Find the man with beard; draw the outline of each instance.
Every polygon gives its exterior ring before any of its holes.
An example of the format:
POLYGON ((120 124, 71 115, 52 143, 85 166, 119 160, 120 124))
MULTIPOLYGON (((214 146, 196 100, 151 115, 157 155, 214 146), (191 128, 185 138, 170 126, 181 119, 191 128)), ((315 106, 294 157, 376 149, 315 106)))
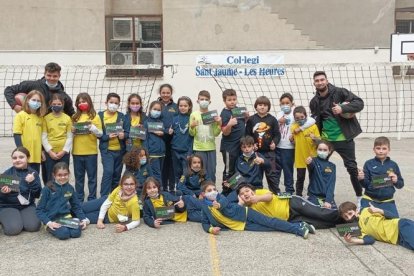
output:
POLYGON ((349 174, 357 199, 359 209, 362 193, 362 188, 358 180, 358 171, 355 154, 355 143, 353 139, 362 132, 361 128, 355 114, 363 109, 364 105, 363 100, 351 92, 344 88, 337 87, 329 83, 325 71, 316 71, 313 76, 314 85, 316 89, 315 95, 312 99, 309 104, 312 116, 316 121, 322 138, 328 141, 332 144, 335 151, 340 155, 349 174))

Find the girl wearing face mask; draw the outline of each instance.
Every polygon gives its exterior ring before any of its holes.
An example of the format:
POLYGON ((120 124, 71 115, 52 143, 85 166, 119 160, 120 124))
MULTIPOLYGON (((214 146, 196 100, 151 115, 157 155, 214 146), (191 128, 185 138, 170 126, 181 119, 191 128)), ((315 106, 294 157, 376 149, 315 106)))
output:
POLYGON ((148 177, 153 176, 151 167, 150 167, 148 162, 149 158, 147 150, 144 148, 139 148, 133 147, 130 151, 125 154, 123 158, 123 162, 126 167, 126 172, 133 174, 136 178, 138 182, 137 185, 137 193, 140 197, 142 193, 143 182, 144 183, 148 177))
POLYGON ((40 222, 35 213, 35 198, 39 197, 41 189, 41 182, 38 173, 28 166, 28 159, 31 157, 29 151, 23 147, 18 147, 13 151, 11 155, 13 166, 2 173, 4 175, 14 176, 18 179, 19 187, 19 191, 13 190, 7 186, 3 186, 0 190, 0 221, 4 234, 9 236, 18 234, 22 231, 34 232, 40 230, 40 222))
POLYGON ((149 113, 147 119, 144 123, 144 126, 147 131, 146 138, 144 143, 144 147, 148 150, 149 156, 149 161, 153 176, 160 182, 162 181, 162 171, 165 154, 166 150, 165 143, 163 139, 164 134, 168 132, 169 126, 164 126, 162 119, 162 103, 158 101, 152 101, 149 108, 149 113), (154 126, 163 126, 158 129, 155 129, 154 126), (151 129, 148 129, 149 125, 151 125, 151 129))
POLYGON ((136 191, 137 181, 133 174, 125 173, 122 177, 119 186, 111 192, 110 196, 104 196, 95 200, 83 203, 82 208, 86 216, 92 224, 96 224, 97 229, 105 229, 105 223, 117 223, 115 226, 115 232, 118 233, 124 232, 138 227, 140 223, 140 214, 138 204, 138 197, 136 191))
POLYGON ((26 98, 25 98, 22 111, 16 114, 13 123, 13 133, 16 147, 20 147, 23 146, 28 149, 31 154, 29 160, 29 164, 38 174, 40 171, 40 163, 43 158, 42 149, 42 135, 43 117, 47 113, 45 101, 42 93, 36 90, 33 90, 27 94, 26 98))
POLYGON ((65 240, 71 238, 77 238, 81 236, 81 230, 85 229, 89 222, 84 213, 77 195, 72 185, 68 183, 70 175, 69 166, 63 162, 58 162, 53 169, 53 181, 48 182, 41 191, 41 195, 36 210, 36 214, 46 227, 47 231, 60 240, 65 240), (61 224, 60 219, 70 219, 72 218, 78 218, 80 223, 78 228, 67 227, 61 224))
POLYGON ((143 218, 145 223, 149 226, 155 228, 160 228, 161 225, 168 224, 175 222, 186 222, 188 217, 184 202, 182 198, 171 194, 168 192, 160 192, 160 184, 158 180, 150 176, 144 183, 142 197, 142 201, 144 202, 143 213, 143 218), (156 214, 157 208, 165 207, 168 206, 174 206, 175 213, 172 219, 168 219, 158 218, 156 214))
POLYGON ((138 94, 134 93, 128 97, 127 104, 127 112, 125 115, 124 128, 125 132, 125 136, 126 150, 129 151, 134 147, 138 148, 141 147, 142 140, 138 138, 129 138, 129 131, 131 127, 139 127, 143 126, 146 118, 145 114, 143 111, 142 102, 142 98, 138 94))
POLYGON ((292 132, 291 140, 295 146, 295 166, 297 170, 296 195, 301 196, 303 192, 306 173, 306 163, 305 161, 309 156, 314 157, 316 156, 316 152, 315 141, 318 141, 320 136, 318 128, 315 124, 308 128, 299 132, 295 131, 299 128, 305 125, 308 119, 306 109, 302 106, 297 106, 293 112, 295 121, 291 127, 291 134, 292 132))
POLYGON ((72 129, 72 133, 74 133, 73 146, 72 152, 75 178, 75 188, 81 202, 84 202, 84 192, 85 172, 88 176, 88 192, 89 190, 88 200, 96 199, 97 179, 97 158, 98 154, 97 143, 97 137, 102 136, 102 126, 101 121, 95 111, 91 98, 89 94, 82 92, 77 97, 75 103, 77 109, 76 112, 72 117, 72 121, 73 125, 72 129), (78 123, 85 124, 89 131, 86 133, 80 134, 75 130, 78 123))
MULTIPOLYGON (((292 194, 295 192, 294 185, 294 180, 293 176, 294 170, 294 157, 295 155, 294 144, 289 140, 292 135, 291 131, 291 127, 295 120, 293 115, 293 111, 295 108, 293 97, 290 93, 284 93, 280 98, 280 105, 281 111, 276 114, 276 119, 278 120, 280 133, 281 133, 281 138, 276 148, 276 161, 279 165, 281 169, 276 171, 277 184, 279 183, 282 171, 284 180, 285 192, 292 194)), ((294 130, 298 133, 302 131, 315 124, 315 120, 311 117, 308 117, 304 125, 294 130)))
POLYGON ((193 197, 198 198, 201 192, 201 183, 206 180, 211 180, 207 174, 204 168, 203 164, 203 160, 201 156, 197 154, 190 156, 188 161, 188 165, 187 174, 182 175, 177 185, 177 189, 183 193, 184 195, 188 195, 193 197))
POLYGON ((317 157, 309 157, 305 160, 308 167, 310 181, 308 189, 308 200, 316 205, 326 208, 337 209, 336 204, 334 200, 334 194, 336 179, 336 166, 332 162, 328 161, 328 159, 332 152, 332 145, 328 142, 323 140, 318 143, 317 150, 317 157))
POLYGON ((46 154, 46 160, 45 165, 47 177, 47 181, 52 181, 52 171, 55 164, 59 162, 66 162, 69 166, 69 161, 70 157, 69 153, 72 148, 73 139, 72 126, 72 121, 70 117, 63 112, 64 104, 64 97, 60 94, 57 93, 52 95, 49 105, 52 112, 45 116, 43 123, 42 144, 46 154))
POLYGON ((103 168, 103 172, 101 185, 100 196, 108 195, 118 186, 122 171, 122 159, 125 152, 125 135, 123 130, 124 128, 124 114, 118 111, 120 103, 120 96, 115 93, 109 93, 106 98, 107 109, 98 113, 101 120, 103 135, 97 139, 99 139, 99 147, 101 155, 101 160, 103 168), (116 124, 121 125, 122 129, 118 129, 114 132, 110 132, 106 129, 110 126, 112 127, 116 124))

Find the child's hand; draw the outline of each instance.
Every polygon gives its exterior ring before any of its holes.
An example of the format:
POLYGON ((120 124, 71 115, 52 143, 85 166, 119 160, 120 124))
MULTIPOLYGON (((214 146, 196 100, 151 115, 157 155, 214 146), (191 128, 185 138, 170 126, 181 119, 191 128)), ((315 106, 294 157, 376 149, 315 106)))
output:
POLYGON ((286 118, 283 116, 278 120, 279 124, 285 124, 286 122, 286 118))
POLYGON ((183 208, 184 206, 184 201, 183 201, 181 196, 180 195, 180 200, 175 203, 174 205, 178 206, 179 208, 183 208))
POLYGON ((109 135, 110 140, 111 139, 119 136, 118 135, 117 133, 112 133, 110 134, 109 135))
POLYGON ((51 159, 56 160, 60 159, 58 158, 56 153, 54 152, 52 151, 54 150, 50 150, 48 153, 51 159))
POLYGON ((86 221, 81 221, 80 224, 80 226, 82 230, 86 229, 87 225, 86 221))
POLYGON ((257 153, 255 153, 256 157, 253 161, 254 163, 258 165, 263 164, 264 164, 264 159, 258 156, 257 153))
POLYGON ((256 142, 254 145, 254 151, 257 151, 258 149, 258 144, 256 142))
POLYGON ((342 113, 342 107, 336 103, 335 102, 333 108, 332 106, 332 111, 334 115, 338 115, 342 113))
POLYGON ((302 131, 299 127, 295 129, 294 130, 294 134, 297 134, 301 132, 302 131))
POLYGON ((171 126, 168 131, 169 135, 172 135, 174 132, 171 126))
POLYGON ((54 222, 52 222, 52 221, 48 223, 47 226, 48 227, 53 231, 56 229, 60 228, 61 226, 61 224, 54 222))
POLYGON ((355 237, 352 237, 350 233, 346 233, 344 236, 344 238, 347 243, 353 244, 357 243, 355 241, 355 237))
POLYGON ((222 124, 222 118, 219 116, 215 116, 214 119, 214 120, 220 127, 222 124))
POLYGON ((305 162, 307 165, 311 164, 313 160, 312 157, 311 158, 310 156, 306 158, 305 162))
POLYGON ((275 150, 276 146, 277 145, 273 142, 275 141, 272 141, 269 147, 272 151, 275 150))
POLYGON ((238 205, 243 206, 245 206, 245 202, 239 195, 238 197, 238 205))
POLYGON ((295 136, 291 135, 289 137, 290 142, 293 143, 294 143, 294 137, 295 136))
POLYGON ((331 209, 332 207, 332 205, 328 202, 323 202, 325 203, 321 206, 324 208, 326 208, 331 209))
POLYGON ((398 177, 394 172, 390 172, 388 175, 391 180, 393 184, 397 183, 398 179, 398 177))
POLYGON ((230 186, 230 185, 227 181, 223 181, 222 185, 227 188, 231 187, 230 186))
POLYGON ((217 235, 220 233, 221 228, 219 227, 213 227, 211 231, 212 234, 217 235))
POLYGON ((368 207, 368 211, 372 214, 378 213, 382 213, 382 209, 376 207, 372 205, 371 201, 369 204, 370 206, 368 207))
POLYGON ((99 219, 97 222, 96 227, 99 229, 104 229, 105 227, 105 223, 104 225, 103 220, 99 219))
POLYGON ((237 125, 238 121, 237 123, 237 118, 233 118, 231 115, 231 118, 228 123, 227 125, 232 126, 233 126, 237 125))
POLYGON ((122 130, 121 132, 118 132, 118 138, 122 140, 125 138, 125 134, 122 130))
POLYGON ((358 177, 357 175, 358 179, 359 180, 364 180, 365 176, 364 171, 358 168, 358 177))
POLYGON ((156 228, 160 228, 162 221, 162 219, 155 219, 154 222, 154 227, 156 228))
POLYGON ((115 227, 115 231, 116 233, 120 233, 126 231, 127 231, 127 229, 126 225, 120 224, 116 224, 115 227))
POLYGON ((309 136, 312 140, 315 140, 316 136, 312 133, 310 133, 309 136))
POLYGON ((58 160, 62 158, 66 153, 66 152, 62 150, 63 151, 61 151, 57 153, 56 152, 56 156, 58 160))
POLYGON ((191 123, 190 126, 192 128, 196 127, 200 124, 199 123, 195 118, 193 118, 191 123))
POLYGON ((27 174, 25 178, 25 181, 29 183, 30 183, 35 180, 35 175, 34 177, 35 172, 34 172, 27 174))
POLYGON ((164 132, 163 134, 163 131, 154 131, 153 133, 158 136, 163 136, 164 132))
POLYGON ((4 186, 1 188, 1 192, 5 194, 12 192, 11 191, 11 190, 8 186, 4 186))
POLYGON ((71 127, 71 131, 74 135, 76 131, 76 128, 73 126, 71 127))
POLYGON ((220 209, 221 206, 220 203, 218 203, 215 199, 212 204, 212 206, 216 209, 220 209))
POLYGON ((45 151, 42 150, 41 153, 41 161, 46 161, 46 158, 45 151))

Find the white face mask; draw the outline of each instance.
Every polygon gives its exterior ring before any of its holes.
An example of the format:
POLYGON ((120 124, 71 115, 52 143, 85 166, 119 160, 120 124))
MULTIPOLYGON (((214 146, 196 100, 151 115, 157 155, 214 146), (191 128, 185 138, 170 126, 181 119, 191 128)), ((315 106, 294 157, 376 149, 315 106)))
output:
POLYGON ((118 104, 110 103, 108 103, 108 110, 111 112, 116 112, 119 106, 118 104))
POLYGON ((150 198, 155 199, 159 197, 159 193, 156 193, 156 194, 152 196, 148 194, 148 195, 150 198))
POLYGON ((210 104, 209 101, 205 100, 201 100, 200 102, 199 100, 199 104, 200 108, 204 108, 202 109, 208 108, 209 104, 210 104))
POLYGON ((55 84, 53 84, 49 83, 46 79, 46 84, 49 88, 53 88, 57 87, 58 83, 57 81, 55 84))
POLYGON ((329 152, 323 151, 317 151, 317 154, 319 158, 323 159, 327 159, 327 158, 329 154, 329 152))
POLYGON ((244 153, 243 151, 243 156, 249 158, 254 154, 254 151, 250 151, 252 152, 244 153))
POLYGON ((218 191, 213 191, 205 193, 205 197, 209 200, 212 201, 216 200, 218 193, 218 191))

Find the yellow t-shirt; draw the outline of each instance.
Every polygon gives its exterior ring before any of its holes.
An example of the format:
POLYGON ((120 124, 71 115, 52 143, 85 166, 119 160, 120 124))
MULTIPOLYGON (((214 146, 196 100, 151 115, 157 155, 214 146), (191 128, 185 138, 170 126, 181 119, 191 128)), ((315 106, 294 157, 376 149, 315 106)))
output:
MULTIPOLYGON (((97 137, 92 133, 88 134, 78 135, 74 135, 73 144, 73 150, 72 154, 75 155, 91 155, 98 154, 97 141, 97 137)), ((77 122, 86 122, 91 121, 92 124, 96 126, 99 130, 102 130, 102 126, 101 121, 98 115, 95 116, 92 121, 89 119, 89 115, 87 114, 82 114, 77 122)))
MULTIPOLYGON (((230 229, 233 230, 239 231, 243 231, 245 228, 246 222, 242 222, 233 220, 221 214, 221 212, 217 209, 210 206, 209 207, 209 208, 213 217, 220 223, 224 225, 230 229)), ((247 213, 247 209, 246 207, 246 211, 247 213)))
MULTIPOLYGON (((175 213, 173 218, 172 219, 173 221, 180 222, 186 222, 187 220, 187 211, 185 211, 181 213, 175 213)), ((162 195, 159 195, 161 196, 157 199, 152 199, 151 197, 151 201, 152 203, 154 208, 165 207, 164 200, 162 195)), ((167 203, 168 205, 169 206, 173 204, 171 201, 171 204, 167 203)))
MULTIPOLYGON (((275 218, 287 221, 289 217, 289 199, 281 199, 276 196, 277 195, 272 194, 272 200, 269 202, 259 202, 251 205, 250 208, 269 217, 275 218)), ((265 189, 258 189, 255 191, 256 195, 264 195, 268 193, 272 193, 269 190, 265 189)))
POLYGON ((52 147, 53 152, 57 153, 61 151, 66 143, 67 133, 71 132, 72 124, 71 118, 65 113, 61 113, 57 118, 53 113, 50 113, 44 117, 43 124, 43 132, 47 132, 47 139, 52 147))
POLYGON ((30 155, 29 163, 41 163, 41 157, 42 145, 41 138, 42 134, 43 118, 35 114, 29 114, 24 111, 20 111, 22 112, 17 113, 14 119, 13 126, 13 134, 20 134, 23 146, 29 150, 31 157, 30 155))
MULTIPOLYGON (((118 137, 114 137, 114 138, 109 139, 108 146, 108 150, 111 150, 116 151, 121 149, 120 143, 119 142, 118 137)), ((116 123, 118 115, 118 113, 113 114, 115 115, 110 115, 105 111, 103 116, 104 122, 105 125, 109 123, 116 123)))
POLYGON ((318 128, 315 124, 297 134, 294 134, 294 130, 300 127, 297 123, 293 123, 291 127, 291 131, 294 136, 295 146, 295 168, 307 168, 305 161, 309 156, 314 157, 316 156, 316 147, 313 141, 309 135, 312 134, 316 137, 320 137, 318 128))
MULTIPOLYGON (((138 116, 131 118, 131 127, 134 126, 134 127, 140 125, 140 117, 138 116)), ((139 148, 141 147, 142 141, 139 139, 132 139, 133 141, 133 146, 139 148)))
POLYGON ((379 214, 371 214, 368 210, 368 208, 364 208, 361 213, 359 217, 359 226, 361 229, 362 236, 369 235, 373 237, 376 240, 392 244, 396 244, 398 240, 399 230, 398 226, 399 218, 391 219, 386 219, 383 215, 379 214))
POLYGON ((136 221, 140 219, 140 215, 139 204, 137 194, 126 202, 122 200, 119 195, 121 187, 122 186, 118 186, 110 195, 107 199, 112 202, 112 203, 108 211, 108 217, 110 222, 113 223, 119 222, 117 215, 121 215, 126 216, 132 220, 132 221, 136 221))

